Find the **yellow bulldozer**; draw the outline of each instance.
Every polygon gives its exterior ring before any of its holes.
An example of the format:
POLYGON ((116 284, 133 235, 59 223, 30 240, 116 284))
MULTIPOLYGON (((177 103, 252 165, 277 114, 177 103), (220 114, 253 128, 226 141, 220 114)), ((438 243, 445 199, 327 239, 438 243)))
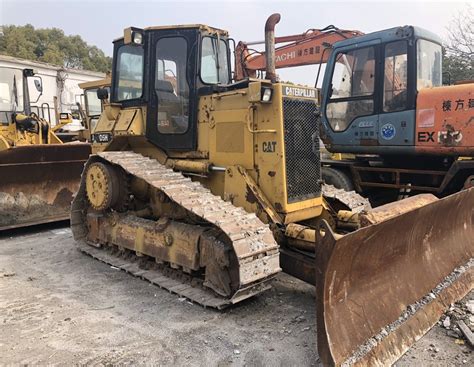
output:
POLYGON ((232 82, 230 38, 227 31, 203 25, 161 26, 142 29, 130 27, 115 42, 110 93, 100 89, 97 96, 107 103, 91 135, 96 152, 87 161, 71 211, 71 226, 76 243, 81 251, 205 306, 221 309, 258 294, 269 288, 272 279, 282 270, 316 286, 318 352, 325 365, 360 364, 386 364, 395 360, 436 322, 445 307, 466 294, 473 286, 473 190, 467 190, 439 200, 431 195, 421 195, 374 209, 368 208, 363 198, 352 192, 334 190, 324 194, 320 161, 317 93, 316 89, 278 82, 275 75, 274 28, 280 16, 272 15, 265 25, 266 55, 266 78, 232 82))
POLYGON ((72 121, 70 115, 61 113, 58 124, 53 129, 49 122, 32 112, 32 104, 38 101, 42 92, 42 79, 31 69, 21 69, 2 67, 0 73, 0 230, 68 219, 73 193, 78 190, 80 175, 84 164, 90 153, 90 144, 63 144, 53 130, 72 121), (37 94, 35 101, 31 101, 29 89, 30 84, 35 86, 37 94))

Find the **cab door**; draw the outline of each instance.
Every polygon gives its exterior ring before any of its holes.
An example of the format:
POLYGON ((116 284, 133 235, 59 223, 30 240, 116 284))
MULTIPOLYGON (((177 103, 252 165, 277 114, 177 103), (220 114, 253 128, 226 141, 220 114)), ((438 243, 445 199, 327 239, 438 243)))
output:
POLYGON ((149 102, 148 106, 146 136, 154 144, 166 150, 175 150, 188 151, 195 150, 197 143, 197 131, 196 124, 197 102, 195 83, 196 79, 196 49, 198 31, 190 29, 164 30, 153 32, 149 43, 150 51, 149 102))
POLYGON ((339 146, 356 146, 362 144, 369 144, 374 145, 377 140, 378 117, 377 106, 379 96, 376 92, 380 71, 380 65, 375 61, 379 59, 380 51, 378 42, 371 42, 348 46, 335 50, 335 54, 332 58, 332 64, 328 66, 331 70, 329 79, 325 81, 323 100, 322 120, 326 127, 326 132, 332 144, 339 146))
POLYGON ((403 146, 414 145, 415 119, 414 99, 412 81, 415 78, 408 78, 412 73, 411 63, 412 65, 412 56, 409 51, 409 43, 407 39, 403 39, 383 44, 382 56, 383 70, 383 77, 380 81, 380 88, 382 97, 380 102, 378 143, 382 146, 403 146))

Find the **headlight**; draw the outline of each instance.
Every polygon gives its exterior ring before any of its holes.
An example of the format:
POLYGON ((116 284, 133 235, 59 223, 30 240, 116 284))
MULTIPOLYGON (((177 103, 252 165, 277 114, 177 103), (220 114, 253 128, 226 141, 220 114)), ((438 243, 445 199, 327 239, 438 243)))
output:
POLYGON ((262 98, 262 102, 270 102, 272 95, 272 89, 270 88, 263 88, 262 98))
POLYGON ((136 32, 134 32, 133 35, 133 43, 138 44, 142 44, 143 40, 143 36, 142 33, 136 32))

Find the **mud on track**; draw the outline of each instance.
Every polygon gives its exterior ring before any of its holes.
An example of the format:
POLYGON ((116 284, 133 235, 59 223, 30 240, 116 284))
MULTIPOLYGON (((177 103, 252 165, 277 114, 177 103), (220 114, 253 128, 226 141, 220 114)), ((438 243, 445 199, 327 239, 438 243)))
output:
MULTIPOLYGON (((148 283, 93 259, 76 250, 69 227, 65 223, 6 232, 0 235, 0 364, 132 364, 225 366, 230 365, 245 366, 304 366, 317 365, 314 295, 313 288, 285 274, 280 274, 274 282, 272 290, 223 312, 202 308, 148 283)), ((446 336, 443 328, 435 327, 396 364, 400 366, 437 365, 473 365, 474 357, 468 347, 455 344, 453 339, 446 336), (426 350, 434 343, 440 351, 434 354, 426 350)))

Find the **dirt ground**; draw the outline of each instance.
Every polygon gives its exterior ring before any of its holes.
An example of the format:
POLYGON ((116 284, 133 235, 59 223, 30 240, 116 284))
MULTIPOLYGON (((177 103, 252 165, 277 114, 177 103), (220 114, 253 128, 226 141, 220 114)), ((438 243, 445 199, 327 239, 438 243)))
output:
MULTIPOLYGON (((314 288, 284 274, 277 278, 271 291, 222 312, 202 308, 148 283, 93 259, 76 250, 69 227, 65 223, 7 232, 0 237, 0 364, 57 365, 83 364, 102 365, 134 365, 139 364, 201 366, 303 366, 319 365, 316 347, 314 288)), ((397 366, 457 366, 474 365, 474 352, 459 339, 448 336, 444 327, 435 326, 397 362, 397 366)))

